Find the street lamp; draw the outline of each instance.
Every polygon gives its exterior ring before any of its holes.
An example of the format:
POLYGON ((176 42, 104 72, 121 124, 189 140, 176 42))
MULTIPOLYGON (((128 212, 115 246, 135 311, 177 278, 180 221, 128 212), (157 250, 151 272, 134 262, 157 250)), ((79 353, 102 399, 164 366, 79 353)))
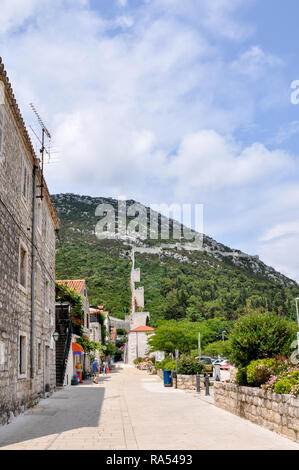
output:
POLYGON ((298 297, 296 299, 295 297, 296 306, 297 318, 298 326, 299 324, 299 316, 298 303, 299 297, 298 297))
POLYGON ((55 342, 57 342, 59 338, 59 333, 56 331, 55 331, 52 336, 55 342))

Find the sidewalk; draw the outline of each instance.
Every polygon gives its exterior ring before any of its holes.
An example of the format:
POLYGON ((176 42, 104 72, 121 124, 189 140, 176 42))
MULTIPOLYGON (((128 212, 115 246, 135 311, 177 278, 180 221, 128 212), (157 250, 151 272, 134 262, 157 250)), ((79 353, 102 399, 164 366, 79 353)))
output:
POLYGON ((287 439, 220 409, 210 403, 211 397, 205 397, 203 391, 199 397, 195 392, 187 392, 164 387, 162 381, 156 376, 151 376, 132 367, 125 366, 114 371, 106 377, 101 376, 99 384, 87 383, 62 389, 49 398, 41 401, 39 405, 14 420, 11 424, 0 428, 0 450, 13 449, 85 450, 152 449, 178 450, 199 449, 265 449, 269 450, 288 449, 299 450, 299 445, 287 439))

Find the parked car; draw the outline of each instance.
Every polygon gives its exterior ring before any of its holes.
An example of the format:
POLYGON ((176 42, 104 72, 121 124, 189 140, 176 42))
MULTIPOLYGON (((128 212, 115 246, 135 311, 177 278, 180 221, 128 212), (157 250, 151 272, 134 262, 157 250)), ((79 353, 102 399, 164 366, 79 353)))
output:
POLYGON ((226 360, 225 360, 221 362, 220 363, 220 369, 225 370, 229 370, 229 369, 231 366, 230 362, 226 360))
POLYGON ((210 357, 204 356, 202 356, 197 358, 202 364, 203 366, 203 372, 204 374, 208 374, 211 378, 213 375, 213 363, 210 357))

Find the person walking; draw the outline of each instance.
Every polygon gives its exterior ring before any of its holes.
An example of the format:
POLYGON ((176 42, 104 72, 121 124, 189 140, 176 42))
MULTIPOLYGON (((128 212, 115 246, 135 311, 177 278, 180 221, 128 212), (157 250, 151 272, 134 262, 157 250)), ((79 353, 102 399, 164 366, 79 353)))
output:
POLYGON ((94 380, 92 381, 96 384, 98 384, 99 367, 99 364, 97 360, 95 359, 92 364, 92 369, 94 376, 94 380))
POLYGON ((105 360, 103 364, 103 374, 107 374, 108 364, 109 363, 105 360))

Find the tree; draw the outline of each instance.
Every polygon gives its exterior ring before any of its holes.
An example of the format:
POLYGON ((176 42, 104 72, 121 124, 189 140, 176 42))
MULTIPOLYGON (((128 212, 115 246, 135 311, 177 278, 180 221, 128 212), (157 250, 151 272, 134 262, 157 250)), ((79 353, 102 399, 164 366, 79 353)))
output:
POLYGON ((154 335, 149 338, 148 342, 151 347, 151 352, 159 350, 165 351, 167 353, 174 353, 176 348, 181 353, 186 353, 190 354, 192 350, 197 350, 198 344, 198 334, 200 331, 201 341, 201 347, 204 348, 208 343, 216 341, 223 330, 229 331, 229 322, 225 321, 221 318, 212 319, 196 322, 189 321, 185 319, 177 321, 175 320, 161 321, 157 322, 154 335))
POLYGON ((229 337, 230 357, 234 364, 238 366, 245 367, 253 360, 266 358, 270 358, 281 355, 289 355, 291 343, 296 338, 296 326, 285 318, 277 314, 268 312, 254 311, 237 319, 229 337))
POLYGON ((152 351, 160 350, 169 353, 174 353, 177 348, 180 353, 190 353, 192 348, 196 346, 198 334, 198 327, 196 328, 198 324, 183 320, 180 321, 170 320, 168 321, 161 321, 157 323, 157 327, 155 329, 155 334, 150 337, 148 341, 152 351))
POLYGON ((106 344, 106 347, 105 352, 104 350, 106 356, 111 356, 116 354, 117 350, 117 349, 114 344, 110 341, 109 340, 106 344))
POLYGON ((208 344, 204 350, 204 354, 206 354, 212 356, 219 356, 217 355, 224 356, 229 356, 230 351, 229 350, 229 346, 228 341, 219 341, 208 344))

